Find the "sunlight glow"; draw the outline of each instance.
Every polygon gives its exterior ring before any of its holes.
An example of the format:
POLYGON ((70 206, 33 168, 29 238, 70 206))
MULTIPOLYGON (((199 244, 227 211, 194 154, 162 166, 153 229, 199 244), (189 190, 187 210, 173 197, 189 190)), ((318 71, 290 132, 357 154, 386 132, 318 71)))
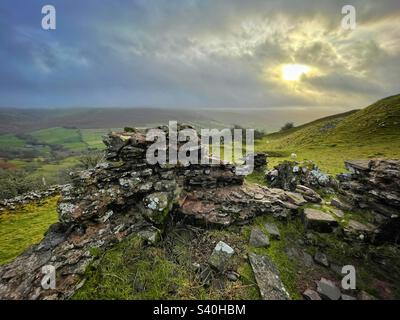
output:
POLYGON ((303 75, 308 73, 311 69, 310 67, 306 65, 296 64, 288 64, 283 66, 281 71, 283 80, 290 81, 299 81, 303 75))

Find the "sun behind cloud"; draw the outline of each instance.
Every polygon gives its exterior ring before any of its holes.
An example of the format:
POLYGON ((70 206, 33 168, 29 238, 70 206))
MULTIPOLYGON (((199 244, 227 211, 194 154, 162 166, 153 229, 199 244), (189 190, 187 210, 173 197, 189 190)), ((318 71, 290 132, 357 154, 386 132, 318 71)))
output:
POLYGON ((303 75, 308 73, 312 70, 309 66, 300 64, 287 64, 282 66, 281 72, 282 76, 282 79, 288 81, 299 81, 303 75))

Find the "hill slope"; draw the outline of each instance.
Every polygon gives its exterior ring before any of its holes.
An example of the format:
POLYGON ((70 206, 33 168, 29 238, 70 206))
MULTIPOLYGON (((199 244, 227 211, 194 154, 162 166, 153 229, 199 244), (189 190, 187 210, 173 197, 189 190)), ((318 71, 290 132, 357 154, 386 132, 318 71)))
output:
POLYGON ((345 113, 321 119, 289 130, 268 135, 256 145, 256 150, 269 152, 272 157, 272 164, 287 158, 292 153, 296 153, 299 160, 313 160, 319 164, 323 170, 332 173, 344 171, 343 160, 347 159, 380 157, 387 158, 400 158, 400 94, 383 99, 364 109, 345 113))

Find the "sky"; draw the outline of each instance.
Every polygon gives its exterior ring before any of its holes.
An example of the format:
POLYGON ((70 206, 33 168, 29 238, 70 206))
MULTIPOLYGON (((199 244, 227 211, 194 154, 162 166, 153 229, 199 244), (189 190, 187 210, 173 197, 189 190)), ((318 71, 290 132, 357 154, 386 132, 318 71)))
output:
POLYGON ((332 112, 363 107, 381 98, 400 92, 400 0, 394 0, 295 0, 167 0, 115 0, 111 1, 81 0, 0 0, 0 106, 29 108, 100 107, 214 108, 251 109, 329 108, 332 112), (57 30, 42 30, 42 6, 51 3, 56 8, 57 30), (341 27, 342 7, 348 3, 356 8, 357 27, 353 30, 346 30, 341 27))

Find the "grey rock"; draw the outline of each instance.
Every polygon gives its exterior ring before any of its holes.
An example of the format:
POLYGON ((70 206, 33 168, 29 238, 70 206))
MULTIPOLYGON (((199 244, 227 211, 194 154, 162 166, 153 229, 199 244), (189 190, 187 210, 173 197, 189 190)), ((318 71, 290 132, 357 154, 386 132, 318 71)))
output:
POLYGON ((357 300, 355 297, 344 294, 341 295, 341 300, 357 300))
POLYGON ((229 246, 229 245, 222 241, 220 241, 216 246, 213 251, 209 259, 209 263, 212 267, 221 272, 224 271, 227 266, 227 264, 235 252, 234 249, 229 246))
POLYGON ((268 257, 250 253, 249 256, 250 263, 258 286, 262 297, 265 300, 288 300, 290 299, 289 295, 282 282, 280 278, 280 275, 276 267, 268 257))
POLYGON ((264 226, 266 230, 272 239, 280 240, 281 236, 278 227, 273 223, 265 223, 264 226))
POLYGON ((152 244, 156 244, 161 238, 161 231, 158 229, 154 227, 150 227, 152 228, 145 229, 138 232, 138 236, 139 236, 147 242, 147 243, 152 244))
POLYGON ((329 262, 327 256, 323 253, 319 252, 316 252, 315 256, 314 254, 314 261, 318 264, 325 267, 329 267, 329 262))
POLYGON ((336 216, 339 218, 343 218, 344 216, 344 212, 342 210, 338 209, 331 209, 330 211, 336 216))
POLYGON ((304 251, 303 252, 303 261, 305 266, 307 267, 311 267, 313 264, 313 259, 311 255, 304 251))
POLYGON ((249 244, 255 247, 267 247, 270 245, 268 236, 258 227, 256 227, 251 230, 250 239, 249 244))
POLYGON ((333 198, 330 203, 333 207, 334 206, 339 209, 346 211, 348 211, 352 209, 351 205, 348 204, 342 201, 337 198, 333 198))
POLYGON ((320 210, 310 208, 306 208, 305 210, 304 208, 304 214, 303 216, 306 228, 314 230, 320 232, 332 232, 334 228, 338 226, 338 223, 331 215, 320 210))
POLYGON ((304 198, 300 193, 290 192, 286 192, 287 200, 289 202, 297 206, 301 206, 306 204, 307 202, 304 198))
POLYGON ((230 271, 226 273, 226 277, 229 278, 227 279, 233 282, 238 281, 240 276, 238 273, 231 271, 230 271))
POLYGON ((302 194, 305 200, 311 202, 315 203, 319 203, 323 200, 322 199, 317 192, 316 192, 312 189, 306 186, 302 185, 298 185, 297 184, 295 192, 302 194))
POLYGON ((304 292, 303 293, 303 297, 307 300, 322 300, 322 299, 319 294, 315 291, 310 289, 308 289, 304 292))
POLYGON ((317 284, 317 291, 321 296, 323 299, 330 300, 339 300, 341 297, 341 293, 337 286, 331 281, 327 279, 323 278, 321 278, 321 279, 317 284))

